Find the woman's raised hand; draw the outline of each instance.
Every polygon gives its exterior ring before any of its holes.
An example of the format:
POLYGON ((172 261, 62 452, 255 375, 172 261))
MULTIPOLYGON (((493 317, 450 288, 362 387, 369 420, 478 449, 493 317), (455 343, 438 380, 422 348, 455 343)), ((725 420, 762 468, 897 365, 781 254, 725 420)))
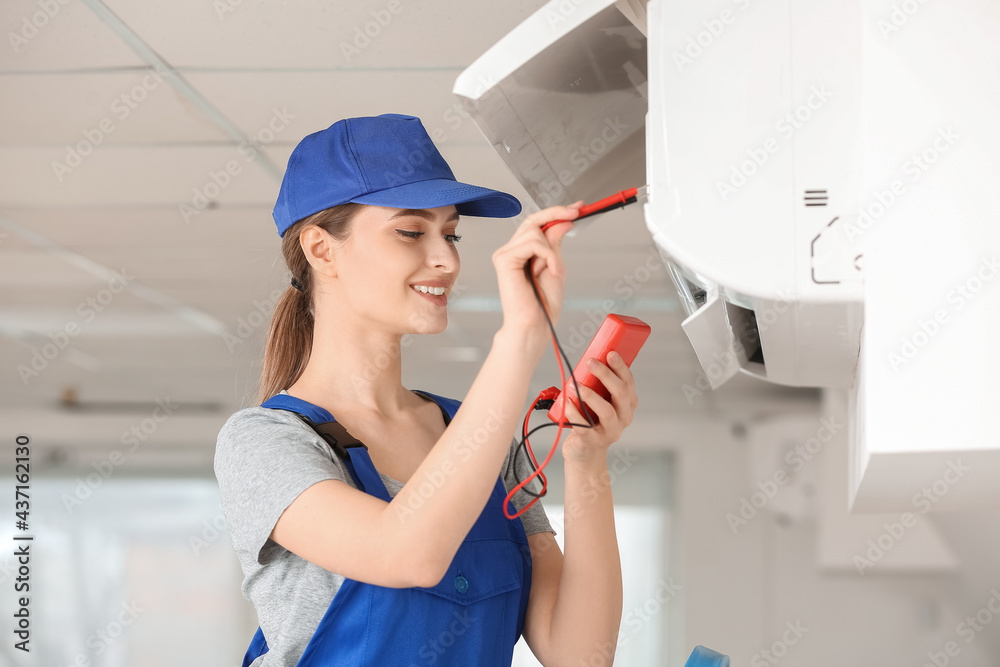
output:
POLYGON ((533 336, 545 336, 548 332, 548 325, 524 269, 525 263, 534 257, 532 271, 553 325, 557 323, 563 304, 565 273, 561 253, 561 240, 573 227, 572 223, 555 224, 543 232, 540 227, 553 220, 574 220, 584 202, 581 200, 568 206, 553 206, 528 215, 522 222, 508 242, 493 253, 492 260, 497 273, 500 297, 504 316, 503 327, 533 336))

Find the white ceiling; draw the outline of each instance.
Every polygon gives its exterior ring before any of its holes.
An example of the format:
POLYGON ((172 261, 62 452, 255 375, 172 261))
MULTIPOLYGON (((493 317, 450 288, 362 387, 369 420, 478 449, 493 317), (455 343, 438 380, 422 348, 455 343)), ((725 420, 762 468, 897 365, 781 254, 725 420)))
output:
MULTIPOLYGON (((0 111, 0 363, 5 380, 0 387, 3 410, 54 408, 65 391, 73 389, 81 402, 150 404, 166 396, 183 405, 205 404, 218 417, 186 437, 213 448, 218 426, 235 410, 251 403, 257 384, 265 326, 231 353, 223 338, 288 279, 271 213, 284 165, 297 140, 342 118, 391 112, 418 115, 428 130, 444 132, 437 145, 459 179, 513 193, 529 212, 535 208, 472 121, 462 115, 451 91, 456 76, 487 48, 543 4, 542 0, 504 2, 426 1, 350 3, 180 0, 164 3, 87 0, 65 4, 24 42, 0 48, 0 78, 5 96, 0 111), (32 352, 73 321, 82 331, 38 376, 23 383, 17 367, 31 365, 32 352), (209 208, 185 220, 180 207, 233 159, 241 169, 209 208), (130 286, 87 323, 78 308, 108 285, 111 270, 131 274, 130 286), (342 47, 381 12, 390 19, 360 52, 346 57, 342 47), (68 172, 52 165, 67 160, 68 146, 85 142, 103 127, 98 144, 68 172), (247 136, 265 147, 253 160, 238 149, 247 136), (215 7, 234 5, 220 16, 215 7)), ((816 392, 776 387, 741 376, 719 391, 687 400, 682 387, 697 381, 700 369, 679 325, 683 314, 662 268, 627 302, 617 302, 614 311, 644 318, 654 330, 635 367, 642 411, 655 416, 680 413, 737 419, 785 401, 814 401, 816 392)), ((449 330, 440 336, 419 337, 404 355, 404 385, 463 398, 501 320, 490 253, 509 238, 518 220, 467 220, 461 241, 463 295, 450 304, 449 330)), ((565 311, 559 326, 563 344, 605 299, 620 297, 614 286, 646 260, 652 245, 638 208, 599 217, 563 246, 569 273, 565 311)), ((19 34, 40 10, 35 0, 9 0, 0 7, 3 34, 19 34)), ((553 354, 540 364, 531 388, 538 390, 560 381, 553 354)), ((123 424, 137 417, 122 410, 123 424)), ((582 350, 567 351, 574 363, 582 350)))

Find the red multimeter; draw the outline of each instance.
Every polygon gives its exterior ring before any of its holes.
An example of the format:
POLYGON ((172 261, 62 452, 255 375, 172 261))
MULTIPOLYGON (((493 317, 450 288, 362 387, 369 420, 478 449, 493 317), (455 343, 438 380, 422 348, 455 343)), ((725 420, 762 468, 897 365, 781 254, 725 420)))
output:
MULTIPOLYGON (((590 387, 606 400, 610 400, 610 393, 596 376, 591 373, 586 363, 591 357, 607 365, 607 354, 615 350, 629 367, 651 332, 650 325, 635 317, 609 313, 601 325, 573 373, 578 384, 590 387)), ((579 411, 584 414, 573 386, 573 378, 569 378, 547 414, 553 422, 558 423, 564 398, 568 394, 579 411)), ((598 417, 584 405, 594 424, 598 423, 598 417)))

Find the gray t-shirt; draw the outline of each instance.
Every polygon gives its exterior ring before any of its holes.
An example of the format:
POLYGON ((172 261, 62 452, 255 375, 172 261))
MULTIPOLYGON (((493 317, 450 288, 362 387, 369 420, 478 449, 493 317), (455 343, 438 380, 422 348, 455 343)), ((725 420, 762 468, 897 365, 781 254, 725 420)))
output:
MULTIPOLYGON (((220 430, 214 460, 214 467, 220 490, 221 503, 230 536, 244 574, 241 590, 245 598, 254 605, 270 651, 251 663, 253 667, 291 667, 297 663, 344 578, 297 556, 268 538, 280 515, 302 491, 322 480, 337 479, 357 488, 346 468, 324 440, 294 414, 288 411, 255 406, 242 409, 232 415, 220 430)), ((553 530, 539 501, 519 517, 527 534, 553 530)), ((504 483, 508 491, 518 484, 509 461, 516 444, 515 438, 503 466, 504 483)), ((379 472, 390 496, 394 497, 402 487, 401 483, 379 472)), ((513 497, 514 506, 519 510, 533 498, 522 491, 513 497)), ((530 471, 522 454, 516 457, 520 479, 524 480, 530 471)))

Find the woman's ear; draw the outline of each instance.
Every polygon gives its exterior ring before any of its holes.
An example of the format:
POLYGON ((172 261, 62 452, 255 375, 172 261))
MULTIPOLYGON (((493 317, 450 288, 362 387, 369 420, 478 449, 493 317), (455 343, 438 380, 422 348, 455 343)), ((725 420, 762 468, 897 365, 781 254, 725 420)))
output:
POLYGON ((300 232, 299 240, 303 253, 313 270, 330 277, 336 276, 336 269, 334 240, 327 232, 317 225, 309 225, 300 232))

